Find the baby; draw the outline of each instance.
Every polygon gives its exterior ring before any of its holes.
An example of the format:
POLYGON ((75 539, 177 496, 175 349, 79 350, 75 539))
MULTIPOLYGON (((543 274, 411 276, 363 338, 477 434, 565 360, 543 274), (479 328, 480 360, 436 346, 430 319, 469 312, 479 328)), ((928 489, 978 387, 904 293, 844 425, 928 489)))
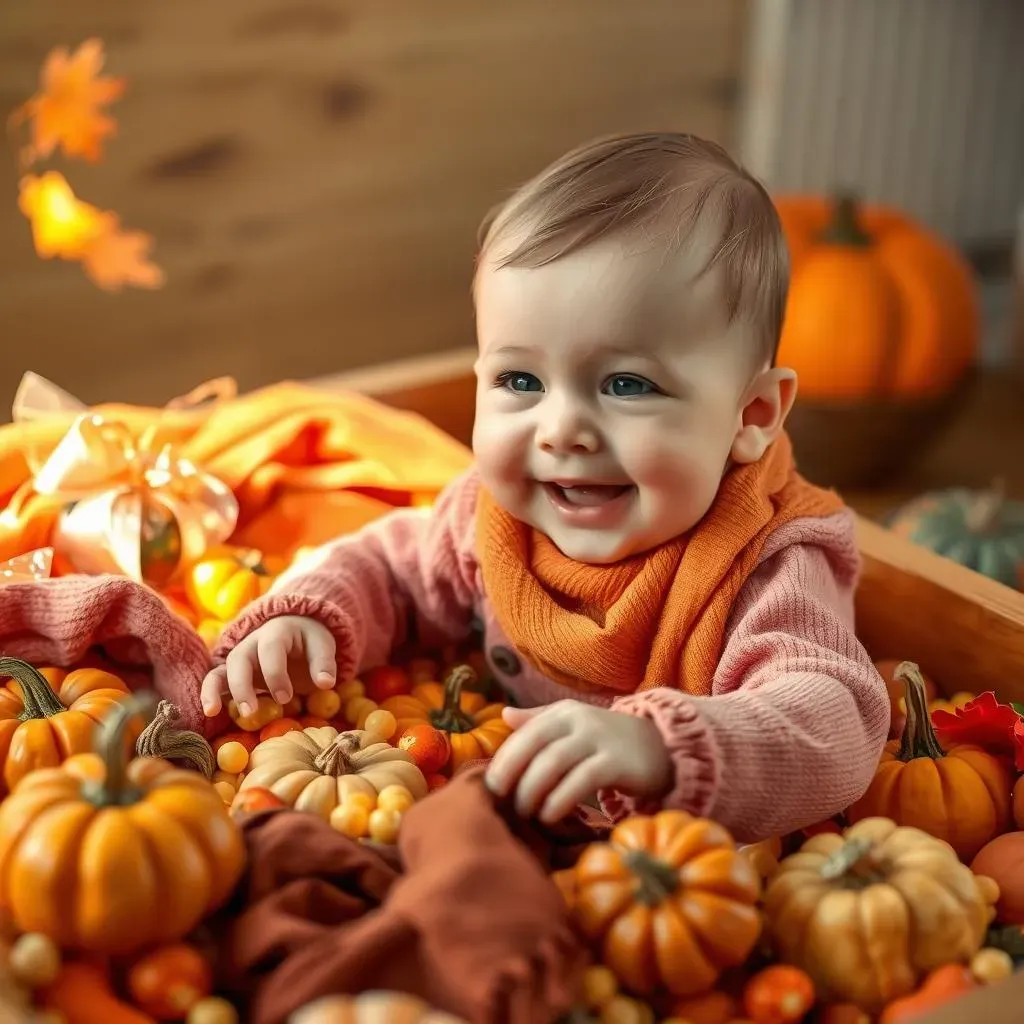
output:
POLYGON ((475 617, 484 623, 488 663, 517 706, 504 712, 514 731, 489 764, 485 779, 494 792, 512 796, 519 813, 553 823, 596 796, 610 817, 676 807, 716 819, 746 842, 813 823, 850 805, 869 784, 886 736, 890 711, 885 686, 853 632, 853 594, 859 565, 851 515, 834 493, 813 487, 797 475, 784 425, 798 386, 794 371, 773 364, 788 287, 787 253, 778 217, 766 191, 718 146, 685 134, 649 133, 600 140, 572 151, 523 186, 484 223, 474 284, 479 351, 473 470, 451 484, 432 509, 401 509, 321 549, 314 565, 298 566, 227 628, 219 653, 227 658, 202 684, 204 711, 215 715, 228 691, 245 711, 263 687, 279 702, 290 700, 289 662, 305 662, 317 686, 330 687, 388 659, 392 647, 410 638, 433 642, 466 637, 475 617))

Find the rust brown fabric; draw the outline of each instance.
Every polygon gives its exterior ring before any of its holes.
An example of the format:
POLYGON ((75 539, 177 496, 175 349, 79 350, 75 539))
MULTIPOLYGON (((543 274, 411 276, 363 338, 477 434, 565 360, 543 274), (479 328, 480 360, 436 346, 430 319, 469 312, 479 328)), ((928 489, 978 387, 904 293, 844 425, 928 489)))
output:
POLYGON ((497 805, 483 784, 482 769, 473 767, 406 812, 397 850, 400 869, 374 848, 345 838, 311 815, 281 810, 253 818, 244 825, 251 866, 238 900, 222 925, 218 987, 247 1002, 245 1019, 253 1024, 282 1024, 295 1009, 324 994, 385 988, 409 992, 474 1024, 546 1024, 572 1006, 585 956, 569 925, 560 895, 547 870, 570 862, 581 844, 602 831, 581 818, 549 833, 518 819, 506 805, 497 805))

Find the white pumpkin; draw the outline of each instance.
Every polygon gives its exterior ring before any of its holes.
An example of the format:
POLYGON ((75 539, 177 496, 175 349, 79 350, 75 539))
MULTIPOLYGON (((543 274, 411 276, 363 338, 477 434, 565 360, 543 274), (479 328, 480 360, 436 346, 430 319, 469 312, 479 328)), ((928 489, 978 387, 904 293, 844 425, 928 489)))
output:
POLYGON ((381 741, 367 731, 355 730, 340 733, 331 726, 292 731, 259 743, 250 754, 248 769, 239 790, 255 787, 268 789, 296 810, 310 812, 328 820, 333 810, 353 794, 363 793, 375 798, 382 789, 390 785, 404 786, 417 801, 427 795, 428 787, 425 777, 407 753, 381 741))

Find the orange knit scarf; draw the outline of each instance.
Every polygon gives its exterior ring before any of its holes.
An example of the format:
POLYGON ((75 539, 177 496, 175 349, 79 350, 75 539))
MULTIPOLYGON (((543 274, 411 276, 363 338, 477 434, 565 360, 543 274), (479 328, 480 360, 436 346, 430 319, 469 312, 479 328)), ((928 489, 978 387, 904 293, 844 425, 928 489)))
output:
POLYGON ((590 565, 569 560, 548 538, 500 509, 488 493, 482 490, 477 512, 477 545, 485 593, 505 634, 518 651, 544 675, 577 690, 605 690, 619 695, 666 685, 695 694, 709 694, 723 644, 725 628, 737 594, 758 563, 767 538, 782 525, 800 517, 825 517, 844 507, 837 493, 816 488, 797 474, 788 437, 782 435, 756 464, 734 467, 725 475, 713 506, 692 531, 653 550, 610 565, 590 565))

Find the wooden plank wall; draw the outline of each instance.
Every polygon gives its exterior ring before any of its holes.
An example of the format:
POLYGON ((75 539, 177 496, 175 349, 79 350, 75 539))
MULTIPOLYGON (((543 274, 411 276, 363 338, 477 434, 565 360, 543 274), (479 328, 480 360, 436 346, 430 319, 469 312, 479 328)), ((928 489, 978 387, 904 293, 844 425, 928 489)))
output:
POLYGON ((596 134, 655 126, 689 130, 732 143, 747 0, 514 0, 17 0, 0 15, 0 110, 9 111, 34 90, 38 68, 49 47, 98 35, 108 44, 108 70, 129 78, 129 93, 114 107, 122 128, 100 167, 59 165, 83 199, 118 210, 127 224, 152 232, 169 282, 161 292, 107 296, 87 282, 77 266, 37 260, 16 202, 14 157, 0 164, 0 417, 23 370, 32 368, 92 402, 109 398, 158 403, 210 376, 232 372, 244 389, 285 377, 306 378, 469 343, 473 337, 468 288, 476 226, 483 212, 507 190, 567 147, 596 134))

